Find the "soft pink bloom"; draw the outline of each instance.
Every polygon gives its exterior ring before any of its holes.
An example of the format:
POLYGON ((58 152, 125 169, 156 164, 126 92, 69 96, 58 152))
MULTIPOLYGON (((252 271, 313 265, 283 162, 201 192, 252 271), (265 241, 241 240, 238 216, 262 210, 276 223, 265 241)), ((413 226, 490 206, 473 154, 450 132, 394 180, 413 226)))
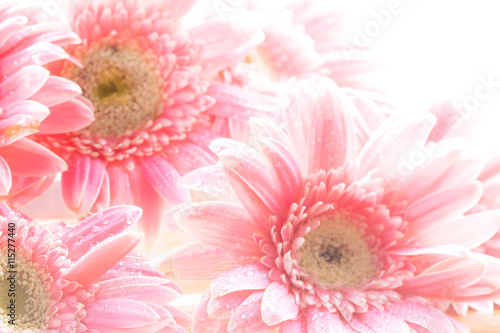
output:
MULTIPOLYGON (((58 224, 50 228, 42 226, 36 221, 29 221, 3 205, 0 220, 0 246, 2 253, 0 283, 2 290, 7 290, 15 279, 15 301, 16 307, 14 325, 8 324, 5 309, 0 310, 2 314, 0 332, 46 332, 53 333, 76 332, 184 332, 189 325, 189 321, 185 314, 170 305, 171 301, 178 297, 181 291, 176 285, 161 277, 160 273, 150 268, 144 258, 130 252, 143 237, 139 234, 123 231, 139 219, 141 212, 140 208, 129 206, 118 206, 110 208, 88 218, 73 228, 58 224)), ((8 295, 2 295, 3 301, 8 295)))
MULTIPOLYGON (((454 137, 460 137, 465 140, 476 149, 474 139, 480 129, 489 118, 483 114, 473 114, 469 111, 448 101, 435 103, 430 110, 437 118, 437 123, 430 135, 428 139, 429 142, 438 142, 454 137)), ((485 154, 485 160, 481 168, 476 168, 477 178, 482 183, 483 189, 482 193, 477 203, 465 214, 474 214, 493 210, 500 209, 500 199, 498 195, 500 192, 500 151, 497 145, 496 148, 489 149, 485 154)), ((494 308, 494 304, 499 304, 500 291, 494 301, 489 300, 479 299, 475 302, 439 302, 435 305, 444 311, 448 309, 450 305, 459 315, 465 315, 470 307, 478 311, 485 313, 493 313, 494 308)), ((477 248, 473 249, 474 252, 483 253, 500 259, 500 232, 497 232, 494 236, 477 248)))
POLYGON ((430 306, 431 301, 462 301, 492 298, 500 286, 498 279, 499 259, 469 251, 491 238, 500 228, 500 210, 493 210, 483 213, 464 215, 481 198, 482 186, 476 177, 483 164, 481 160, 467 155, 460 140, 450 139, 429 146, 425 143, 437 120, 431 113, 394 115, 379 128, 359 152, 355 144, 351 105, 340 89, 328 79, 315 82, 306 81, 291 92, 292 104, 285 110, 283 130, 264 119, 252 118, 251 125, 254 135, 253 148, 228 139, 218 139, 210 145, 219 158, 219 164, 194 171, 180 181, 189 188, 208 192, 219 200, 194 204, 179 211, 174 217, 182 227, 199 241, 167 257, 163 262, 177 277, 189 279, 214 279, 195 315, 193 332, 263 332, 278 328, 280 332, 466 332, 465 328, 454 319, 430 306))
POLYGON ((215 161, 214 157, 207 147, 212 138, 220 136, 211 116, 205 112, 216 102, 213 94, 220 94, 219 99, 239 100, 241 96, 232 96, 222 84, 210 90, 211 94, 207 93, 209 82, 201 78, 206 71, 213 71, 241 58, 262 35, 247 16, 237 22, 217 21, 204 22, 188 31, 182 29, 184 16, 197 1, 192 0, 132 1, 107 0, 103 1, 70 1, 71 21, 72 27, 82 40, 82 44, 66 49, 70 54, 80 61, 83 67, 68 63, 58 69, 57 73, 79 84, 95 109, 95 121, 83 130, 57 135, 38 136, 38 140, 61 156, 68 164, 68 170, 62 176, 62 192, 66 205, 80 217, 113 204, 132 203, 144 209, 142 228, 150 240, 156 236, 161 225, 162 212, 166 206, 190 200, 187 190, 176 187, 176 183, 182 174, 215 161))
POLYGON ((55 174, 66 169, 66 165, 63 160, 47 149, 26 138, 31 134, 38 132, 43 133, 59 133, 83 128, 93 120, 91 109, 79 101, 81 90, 77 85, 66 79, 52 75, 42 66, 58 60, 70 58, 61 46, 80 42, 77 35, 69 30, 67 26, 57 23, 35 24, 33 17, 39 12, 34 8, 30 8, 25 4, 10 0, 0 3, 0 195, 14 204, 23 204, 41 193, 55 174))

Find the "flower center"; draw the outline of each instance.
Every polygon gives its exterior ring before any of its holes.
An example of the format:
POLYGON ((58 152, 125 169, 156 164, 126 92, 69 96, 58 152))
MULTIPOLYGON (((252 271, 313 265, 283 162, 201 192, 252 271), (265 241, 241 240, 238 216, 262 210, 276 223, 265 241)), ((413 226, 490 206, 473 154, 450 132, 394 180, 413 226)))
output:
POLYGON ((84 68, 79 68, 75 66, 70 67, 66 76, 81 86, 83 93, 93 104, 95 111, 95 121, 83 131, 97 137, 120 137, 138 130, 149 121, 154 119, 161 113, 161 83, 159 71, 154 64, 130 46, 111 45, 100 45, 88 51, 81 59, 84 68))
POLYGON ((342 218, 336 217, 330 218, 322 220, 320 226, 305 236, 305 242, 297 251, 296 256, 298 264, 309 274, 314 274, 319 285, 329 288, 352 287, 356 287, 362 284, 366 280, 372 277, 376 266, 370 249, 365 239, 364 234, 355 224, 350 223, 342 218))
POLYGON ((4 326, 13 328, 20 331, 26 330, 35 331, 41 331, 47 329, 51 299, 47 288, 39 274, 41 274, 32 263, 27 261, 18 255, 15 260, 14 268, 11 268, 6 253, 1 253, 0 258, 0 321, 4 326))

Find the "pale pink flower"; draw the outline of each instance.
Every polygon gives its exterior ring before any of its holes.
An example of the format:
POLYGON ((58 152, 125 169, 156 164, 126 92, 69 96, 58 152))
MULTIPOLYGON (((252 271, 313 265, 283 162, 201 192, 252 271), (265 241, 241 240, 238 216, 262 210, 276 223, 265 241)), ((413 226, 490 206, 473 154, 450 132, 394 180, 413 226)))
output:
POLYGON ((36 24, 33 18, 39 11, 20 2, 11 0, 0 3, 0 195, 14 204, 23 204, 41 193, 55 174, 66 169, 65 162, 49 150, 26 138, 31 134, 38 132, 43 133, 57 133, 75 130, 87 126, 93 119, 91 109, 79 101, 81 90, 75 83, 61 77, 50 75, 49 71, 42 66, 58 60, 70 58, 60 46, 78 43, 80 38, 66 26, 59 23, 36 24))
MULTIPOLYGON (((132 203, 144 209, 142 228, 150 240, 156 236, 161 225, 162 211, 167 206, 190 200, 187 190, 176 187, 176 182, 182 174, 215 161, 207 147, 212 138, 219 136, 211 116, 205 112, 215 103, 214 97, 207 93, 209 82, 201 78, 205 71, 224 66, 243 57, 255 38, 261 39, 261 33, 246 16, 237 22, 217 21, 204 22, 188 31, 182 30, 182 19, 196 1, 175 0, 147 1, 132 0, 78 1, 70 1, 71 25, 84 43, 66 50, 81 62, 82 67, 67 63, 57 73, 79 84, 95 109, 95 121, 83 130, 57 135, 38 136, 38 140, 61 156, 68 164, 68 170, 62 176, 62 192, 66 205, 79 216, 116 204, 132 203)), ((211 90, 215 94, 225 95, 224 85, 211 90)))
POLYGON ((463 216, 480 198, 482 190, 476 171, 483 165, 481 161, 465 154, 461 141, 452 139, 437 143, 430 154, 420 154, 419 149, 432 148, 424 145, 436 121, 432 114, 394 115, 379 128, 359 152, 354 144, 354 130, 349 101, 332 81, 325 79, 315 85, 307 81, 292 91, 293 102, 286 110, 284 131, 263 119, 251 119, 255 149, 228 139, 217 139, 210 145, 219 158, 219 164, 194 171, 180 181, 194 190, 205 190, 220 200, 194 204, 179 211, 174 217, 181 227, 199 240, 162 261, 178 277, 188 279, 214 279, 195 314, 193 332, 265 332, 276 328, 281 332, 466 332, 465 328, 455 320, 430 305, 431 300, 462 301, 477 297, 492 298, 500 286, 498 279, 499 259, 469 251, 482 244, 497 232, 500 226, 500 210, 463 216))
POLYGON ((178 297, 181 291, 176 285, 161 277, 160 273, 150 268, 144 259, 129 252, 138 244, 142 235, 123 231, 140 218, 141 209, 130 206, 118 206, 110 208, 88 218, 73 228, 58 224, 50 228, 42 226, 36 221, 30 221, 3 206, 0 221, 0 246, 2 253, 0 260, 1 269, 0 284, 3 290, 13 289, 14 296, 1 295, 6 305, 0 308, 1 332, 46 332, 53 333, 76 332, 185 332, 184 328, 189 327, 189 321, 185 314, 170 305, 171 301, 178 297), (7 307, 11 299, 15 300, 15 317, 9 317, 10 311, 7 307), (13 319, 13 325, 7 322, 13 319))
MULTIPOLYGON (((437 103, 429 110, 437 117, 437 123, 430 135, 428 141, 432 143, 439 142, 454 137, 460 137, 465 140, 475 148, 474 139, 477 133, 489 118, 479 114, 473 115, 467 110, 459 106, 452 104, 450 100, 437 103)), ((500 192, 500 151, 498 147, 486 152, 483 164, 479 164, 475 171, 478 174, 477 179, 482 182, 483 190, 479 199, 476 203, 466 214, 474 214, 493 210, 500 209, 500 199, 498 195, 500 192)), ((437 302, 435 305, 445 312, 451 304, 453 310, 460 315, 466 315, 469 308, 485 313, 493 313, 494 309, 494 303, 500 305, 500 292, 498 292, 496 299, 491 300, 491 297, 476 297, 476 299, 470 302, 437 302)), ((473 249, 474 252, 487 254, 500 259, 500 234, 498 231, 494 236, 480 246, 473 249)), ((478 285, 475 287, 482 287, 478 285)))

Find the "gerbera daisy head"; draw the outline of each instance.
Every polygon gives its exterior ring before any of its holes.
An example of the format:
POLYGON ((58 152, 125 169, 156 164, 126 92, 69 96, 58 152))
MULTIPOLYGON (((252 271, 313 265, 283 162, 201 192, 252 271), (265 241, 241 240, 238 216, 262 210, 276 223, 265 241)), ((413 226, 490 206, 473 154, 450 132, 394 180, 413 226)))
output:
POLYGON ((285 332, 381 331, 386 332, 461 332, 463 326, 427 304, 425 300, 491 299, 500 285, 493 279, 499 264, 495 258, 474 254, 469 250, 487 241, 500 227, 500 210, 463 216, 479 199, 482 189, 476 172, 483 164, 465 153, 462 140, 447 140, 437 144, 434 151, 402 175, 399 166, 408 160, 413 161, 416 149, 424 146, 436 120, 431 114, 396 115, 383 124, 360 151, 355 143, 355 131, 350 109, 352 105, 333 82, 323 78, 314 87, 309 80, 294 90, 291 106, 285 110, 283 129, 263 119, 252 119, 251 126, 256 139, 253 147, 225 139, 217 139, 211 146, 219 158, 218 167, 201 168, 181 180, 187 186, 206 180, 212 189, 212 180, 222 176, 227 180, 220 185, 223 200, 195 204, 178 212, 175 217, 179 225, 201 241, 166 258, 164 264, 180 277, 212 278, 226 272, 213 281, 195 316, 194 329, 203 333, 226 329, 230 332, 252 331, 257 332, 279 328, 285 332), (196 265, 187 261, 197 255, 196 265))
POLYGON ((26 138, 31 134, 38 132, 47 133, 70 131, 82 128, 88 125, 93 119, 91 108, 79 101, 81 90, 75 83, 57 76, 50 75, 49 71, 43 66, 62 59, 68 59, 69 55, 63 50, 62 46, 78 43, 81 39, 66 26, 55 22, 37 23, 34 18, 41 10, 11 0, 0 3, 0 89, 0 160, 1 164, 0 195, 14 204, 22 204, 40 194, 55 174, 66 169, 64 161, 47 149, 26 138))
POLYGON ((140 218, 141 210, 131 206, 117 206, 90 217, 77 226, 69 228, 61 224, 50 228, 42 226, 36 221, 31 221, 3 206, 2 211, 7 213, 0 217, 0 289, 4 292, 1 298, 0 321, 4 332, 75 332, 136 331, 149 332, 182 330, 188 324, 186 315, 168 304, 181 294, 179 288, 167 280, 160 277, 160 273, 152 269, 140 258, 129 253, 141 239, 140 234, 122 232, 140 218))
MULTIPOLYGON (((69 169, 62 177, 63 196, 68 207, 81 217, 91 211, 96 211, 110 204, 133 203, 143 208, 146 236, 153 237, 160 226, 162 208, 167 204, 174 204, 189 200, 188 192, 175 186, 180 174, 215 161, 207 147, 210 140, 217 135, 207 111, 216 101, 206 92, 210 83, 202 78, 204 71, 211 65, 218 65, 239 57, 245 46, 254 35, 261 36, 255 28, 241 29, 228 22, 206 22, 190 30, 182 30, 181 19, 196 1, 127 1, 108 0, 98 1, 70 2, 71 20, 72 27, 82 40, 82 44, 65 49, 79 62, 68 62, 57 69, 57 73, 79 84, 95 110, 95 121, 83 129, 64 134, 37 136, 38 140, 68 161, 69 169)), ((211 93, 218 93, 224 87, 217 87, 211 93)))

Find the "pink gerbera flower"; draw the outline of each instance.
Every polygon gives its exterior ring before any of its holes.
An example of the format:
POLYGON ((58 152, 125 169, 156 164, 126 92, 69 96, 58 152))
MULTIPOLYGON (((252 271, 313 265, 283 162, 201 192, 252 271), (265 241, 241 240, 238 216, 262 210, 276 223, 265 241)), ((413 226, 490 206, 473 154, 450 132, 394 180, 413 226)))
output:
POLYGON ((79 100, 81 90, 77 85, 66 79, 52 75, 42 66, 57 60, 70 58, 60 45, 76 44, 80 41, 77 35, 70 31, 68 27, 59 23, 36 24, 32 18, 39 12, 33 8, 28 8, 17 1, 2 1, 0 6, 0 195, 14 204, 21 204, 40 194, 55 174, 66 169, 66 165, 64 161, 44 147, 26 138, 34 132, 49 133, 56 133, 75 130, 87 126, 93 119, 91 109, 79 100))
POLYGON ((418 149, 432 149, 425 143, 436 121, 432 114, 398 115, 386 121, 359 152, 353 144, 354 129, 348 100, 331 81, 324 79, 317 86, 307 81, 292 93, 294 102, 286 109, 284 131, 263 119, 253 119, 251 123, 257 149, 226 139, 217 139, 211 146, 219 158, 219 165, 200 169, 184 177, 181 182, 191 188, 209 192, 220 200, 195 204, 178 212, 174 217, 181 226, 200 241, 166 258, 162 263, 183 279, 214 279, 195 315, 193 330, 197 332, 263 332, 279 328, 279 332, 466 332, 461 324, 429 305, 430 300, 462 300, 478 296, 491 298, 500 286, 496 275, 500 267, 498 259, 468 251, 486 242, 500 228, 500 210, 463 216, 478 200, 482 190, 476 171, 481 161, 466 155, 461 141, 452 139, 437 143, 432 153, 422 154, 418 149))
POLYGON ((0 268, 0 286, 5 292, 2 296, 2 306, 0 310, 1 332, 48 332, 52 333, 75 332, 185 332, 184 327, 190 324, 184 314, 168 304, 180 295, 179 287, 160 277, 160 273, 152 270, 143 259, 129 253, 141 239, 141 235, 122 232, 141 217, 141 209, 130 206, 117 206, 92 216, 73 228, 57 225, 51 228, 43 227, 36 221, 30 221, 2 206, 3 215, 0 219, 0 268))
MULTIPOLYGON (((451 100, 434 104, 429 111, 435 115, 438 122, 429 136, 428 141, 433 143, 448 139, 454 136, 463 138, 474 146, 474 138, 480 128, 489 118, 483 114, 469 114, 471 112, 460 107, 452 105, 451 100)), ((500 150, 496 147, 486 153, 487 159, 485 164, 478 164, 475 171, 478 175, 478 180, 483 184, 483 190, 478 202, 465 214, 469 215, 492 210, 500 209, 500 200, 498 196, 500 188, 500 150)), ((492 300, 489 294, 479 295, 468 302, 439 302, 435 305, 444 311, 451 305, 454 311, 460 315, 466 315, 469 308, 485 313, 493 313, 494 307, 494 303, 500 305, 498 299, 500 292, 498 292, 496 299, 492 300)), ((486 242, 472 251, 485 254, 500 258, 500 232, 498 232, 486 242)), ((480 288, 481 284, 473 286, 480 288)))
POLYGON ((237 24, 233 22, 206 22, 188 31, 182 31, 181 19, 196 1, 164 0, 159 2, 147 1, 143 4, 135 0, 125 2, 116 0, 74 2, 70 4, 73 28, 84 42, 80 45, 66 49, 69 53, 80 61, 82 66, 67 63, 57 73, 79 84, 95 109, 95 121, 89 126, 79 131, 56 135, 39 136, 38 140, 61 156, 68 164, 68 171, 62 174, 62 192, 66 205, 79 216, 101 209, 109 204, 132 203, 144 208, 143 225, 147 237, 154 238, 161 224, 161 214, 166 205, 189 201, 188 192, 174 185, 181 175, 197 167, 213 163, 214 159, 207 146, 211 139, 218 136, 206 111, 214 104, 214 98, 207 94, 208 81, 200 79, 204 71, 225 65, 228 61, 241 58, 255 37, 261 38, 257 28, 248 25, 249 21, 244 18, 237 24))

